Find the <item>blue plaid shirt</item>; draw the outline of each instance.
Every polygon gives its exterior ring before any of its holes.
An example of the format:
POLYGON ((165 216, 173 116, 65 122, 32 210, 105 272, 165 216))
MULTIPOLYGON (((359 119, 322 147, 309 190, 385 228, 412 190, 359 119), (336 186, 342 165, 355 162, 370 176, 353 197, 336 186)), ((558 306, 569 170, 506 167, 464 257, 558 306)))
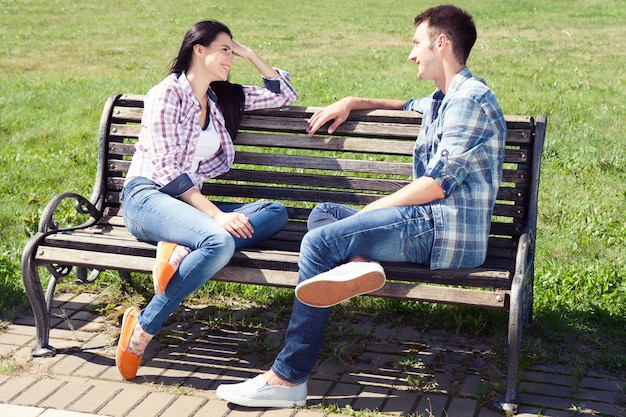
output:
POLYGON ((434 220, 435 232, 430 269, 440 269, 473 267, 481 265, 485 259, 493 209, 501 180, 506 134, 506 125, 503 114, 494 94, 482 79, 473 76, 468 68, 464 68, 454 77, 445 96, 439 89, 430 97, 408 100, 403 109, 423 113, 423 120, 414 151, 413 174, 415 179, 424 176, 432 177, 443 189, 445 198, 430 203, 434 220))

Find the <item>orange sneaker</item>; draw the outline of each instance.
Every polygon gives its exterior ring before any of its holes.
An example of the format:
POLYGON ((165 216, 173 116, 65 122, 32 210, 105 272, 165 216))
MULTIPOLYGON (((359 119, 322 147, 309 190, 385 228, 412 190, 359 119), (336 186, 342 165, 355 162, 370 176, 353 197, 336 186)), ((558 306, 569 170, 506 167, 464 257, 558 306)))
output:
POLYGON ((142 360, 142 356, 138 356, 130 352, 129 349, 130 340, 136 325, 140 311, 139 307, 130 307, 124 312, 121 331, 116 352, 116 364, 121 375, 126 379, 131 379, 135 378, 138 369, 142 360))
POLYGON ((163 293, 169 282, 177 270, 185 256, 189 255, 189 251, 186 247, 170 242, 159 241, 157 245, 156 258, 152 274, 153 278, 154 292, 157 296, 163 293))

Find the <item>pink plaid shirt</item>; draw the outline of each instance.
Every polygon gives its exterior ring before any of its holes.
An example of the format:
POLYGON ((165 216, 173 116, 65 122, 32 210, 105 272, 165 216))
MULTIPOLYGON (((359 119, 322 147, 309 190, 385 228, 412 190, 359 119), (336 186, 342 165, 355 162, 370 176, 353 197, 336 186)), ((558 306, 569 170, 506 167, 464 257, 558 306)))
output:
MULTIPOLYGON (((184 73, 182 74, 171 74, 148 92, 145 99, 141 130, 127 178, 142 176, 163 187, 183 175, 187 175, 196 188, 200 189, 204 181, 228 171, 233 163, 235 152, 231 138, 225 126, 223 116, 215 102, 216 97, 211 93, 209 97, 210 118, 219 136, 221 144, 220 149, 210 158, 201 162, 197 171, 192 172, 192 165, 201 129, 198 120, 201 108, 184 73)), ((298 96, 289 83, 290 74, 279 69, 280 77, 271 79, 263 79, 265 87, 243 85, 245 99, 244 110, 285 106, 293 103, 298 96)))

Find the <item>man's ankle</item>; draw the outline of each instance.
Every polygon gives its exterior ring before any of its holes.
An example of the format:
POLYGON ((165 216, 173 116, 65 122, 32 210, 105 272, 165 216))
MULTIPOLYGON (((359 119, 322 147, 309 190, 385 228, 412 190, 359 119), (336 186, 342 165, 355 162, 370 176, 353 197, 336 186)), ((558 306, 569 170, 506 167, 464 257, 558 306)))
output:
POLYGON ((277 375, 271 370, 267 370, 263 375, 269 387, 270 386, 280 386, 293 387, 297 385, 298 385, 285 380, 281 378, 277 375))

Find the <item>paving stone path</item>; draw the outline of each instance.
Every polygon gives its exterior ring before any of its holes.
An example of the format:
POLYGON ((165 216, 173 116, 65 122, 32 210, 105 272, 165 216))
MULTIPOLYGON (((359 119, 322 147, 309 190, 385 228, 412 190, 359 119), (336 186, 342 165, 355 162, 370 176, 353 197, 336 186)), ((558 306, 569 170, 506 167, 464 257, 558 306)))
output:
MULTIPOLYGON (((180 309, 149 347, 136 379, 124 382, 114 364, 114 348, 119 331, 117 319, 123 311, 118 307, 107 319, 97 313, 99 305, 95 294, 59 294, 53 304, 55 317, 52 321, 51 344, 57 348, 57 355, 49 358, 29 358, 35 332, 32 317, 20 317, 0 333, 0 355, 5 373, 0 375, 0 417, 85 417, 94 415, 116 417, 197 417, 204 416, 321 417, 335 415, 388 416, 461 417, 488 417, 506 415, 492 407, 492 400, 500 394, 504 383, 504 358, 500 346, 491 346, 483 340, 469 338, 408 324, 395 328, 360 317, 349 323, 331 323, 328 342, 309 383, 307 407, 295 409, 250 409, 234 406, 216 397, 214 389, 221 383, 236 382, 255 375, 268 367, 281 345, 287 314, 276 318, 272 312, 250 308, 221 308, 214 306, 196 306, 180 309)), ((614 376, 592 373, 581 375, 568 366, 544 365, 524 369, 519 386, 518 415, 563 417, 580 415, 625 416, 625 381, 614 376)))

